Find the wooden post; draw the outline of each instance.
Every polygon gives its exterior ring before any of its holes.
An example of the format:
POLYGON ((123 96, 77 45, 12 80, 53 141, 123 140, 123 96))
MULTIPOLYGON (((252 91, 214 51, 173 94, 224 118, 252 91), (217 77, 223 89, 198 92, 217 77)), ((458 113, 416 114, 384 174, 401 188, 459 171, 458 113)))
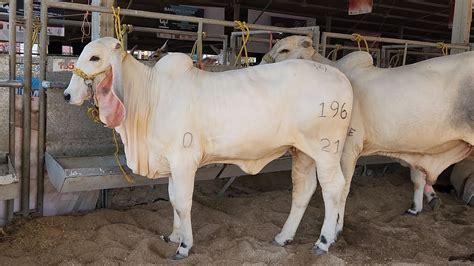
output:
MULTIPOLYGON (((451 43, 460 44, 468 44, 469 42, 471 26, 472 16, 472 0, 456 0, 455 2, 453 23, 452 32, 451 43)), ((451 54, 454 54, 462 52, 466 50, 458 49, 451 49, 451 54)))
MULTIPOLYGON (((90 40, 95 40, 99 38, 109 36, 114 38, 114 22, 112 14, 103 14, 105 13, 92 12, 92 22, 91 27, 92 27, 91 31, 92 39, 90 40)), ((111 8, 111 7, 116 5, 116 0, 92 0, 92 5, 100 6, 105 7, 111 8)))

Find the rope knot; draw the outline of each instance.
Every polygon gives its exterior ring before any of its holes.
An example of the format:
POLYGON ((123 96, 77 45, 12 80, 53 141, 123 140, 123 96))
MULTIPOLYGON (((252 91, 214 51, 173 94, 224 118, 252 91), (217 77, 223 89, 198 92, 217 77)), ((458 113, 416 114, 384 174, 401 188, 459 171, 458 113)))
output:
POLYGON ((448 44, 447 44, 443 42, 438 42, 437 44, 439 49, 440 48, 442 51, 443 55, 448 55, 448 51, 449 47, 448 44))
POLYGON ((359 50, 360 52, 361 50, 360 42, 363 41, 366 47, 366 51, 369 52, 369 49, 368 44, 366 40, 362 35, 357 33, 353 33, 352 36, 352 40, 357 42, 359 50))

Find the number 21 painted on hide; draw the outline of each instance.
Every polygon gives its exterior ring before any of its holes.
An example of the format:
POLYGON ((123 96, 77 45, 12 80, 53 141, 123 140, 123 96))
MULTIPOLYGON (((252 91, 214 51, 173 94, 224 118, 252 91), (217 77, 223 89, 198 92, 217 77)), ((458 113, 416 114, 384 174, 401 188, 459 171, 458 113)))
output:
POLYGON ((323 138, 322 140, 321 138, 321 146, 322 144, 321 150, 325 152, 333 152, 334 148, 335 145, 335 152, 333 153, 338 153, 339 151, 340 140, 334 141, 336 142, 330 142, 332 141, 327 138, 323 138))

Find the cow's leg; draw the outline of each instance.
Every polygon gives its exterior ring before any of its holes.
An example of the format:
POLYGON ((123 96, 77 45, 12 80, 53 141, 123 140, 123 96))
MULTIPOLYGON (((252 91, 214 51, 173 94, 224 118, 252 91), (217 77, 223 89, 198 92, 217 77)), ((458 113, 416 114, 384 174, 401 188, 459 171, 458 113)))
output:
MULTIPOLYGON (((180 234, 181 236, 180 229, 180 221, 179 217, 175 208, 173 207, 174 218, 173 219, 173 228, 172 233, 168 236, 161 236, 162 239, 167 242, 172 241, 170 242, 179 243, 180 241, 180 234)), ((175 206, 176 203, 175 200, 173 184, 173 179, 169 177, 168 190, 169 196, 172 206, 175 206)))
POLYGON ((320 255, 328 251, 329 246, 335 241, 336 235, 336 227, 339 209, 338 209, 345 183, 343 174, 340 165, 340 158, 334 154, 325 153, 318 156, 316 161, 318 177, 322 190, 325 208, 325 215, 320 237, 315 244, 314 251, 316 255, 320 255))
POLYGON ((422 211, 423 203, 423 194, 426 183, 426 176, 423 172, 418 169, 414 167, 410 167, 411 173, 411 181, 413 182, 414 186, 414 195, 412 204, 411 208, 410 208, 406 211, 408 214, 417 215, 422 211))
POLYGON ((342 233, 344 223, 345 213, 345 209, 347 198, 349 194, 351 183, 355 170, 357 161, 363 149, 363 136, 364 134, 363 127, 355 121, 353 121, 349 130, 348 135, 345 142, 341 159, 341 166, 343 174, 345 179, 345 183, 340 203, 338 209, 338 219, 336 229, 336 238, 342 233))
POLYGON ((283 246, 291 242, 294 236, 302 218, 309 202, 317 186, 316 171, 315 161, 303 152, 297 150, 297 151, 293 153, 292 172, 292 181, 293 185, 292 196, 292 204, 289 216, 284 225, 282 230, 275 238, 275 242, 280 245, 283 246))
POLYGON ((440 207, 441 203, 441 199, 439 198, 431 185, 426 184, 424 188, 424 194, 430 207, 434 210, 440 207))
POLYGON ((355 152, 348 152, 344 151, 342 155, 341 162, 342 171, 344 176, 345 182, 344 187, 338 209, 338 218, 336 228, 336 239, 342 232, 344 223, 345 207, 347 199, 350 189, 351 181, 354 174, 357 161, 359 154, 355 152))
POLYGON ((192 200, 194 185, 195 174, 198 167, 190 163, 184 162, 178 165, 171 163, 171 175, 174 199, 173 207, 176 212, 179 219, 179 239, 180 243, 175 256, 175 259, 181 259, 187 257, 193 244, 193 240, 191 224, 191 214, 192 200))

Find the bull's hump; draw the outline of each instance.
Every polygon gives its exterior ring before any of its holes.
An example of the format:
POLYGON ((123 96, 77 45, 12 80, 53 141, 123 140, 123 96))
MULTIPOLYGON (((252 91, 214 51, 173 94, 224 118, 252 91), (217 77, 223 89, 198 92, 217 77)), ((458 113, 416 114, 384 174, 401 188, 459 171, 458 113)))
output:
POLYGON ((372 56, 369 53, 361 51, 357 51, 349 54, 345 56, 336 63, 336 66, 342 70, 344 72, 348 70, 351 70, 355 68, 360 68, 371 67, 374 65, 372 56))
POLYGON ((159 70, 157 71, 161 72, 172 73, 174 74, 187 71, 193 67, 193 62, 191 58, 187 55, 182 53, 173 53, 175 54, 171 54, 164 56, 161 60, 160 59, 156 65, 156 66, 159 70))

